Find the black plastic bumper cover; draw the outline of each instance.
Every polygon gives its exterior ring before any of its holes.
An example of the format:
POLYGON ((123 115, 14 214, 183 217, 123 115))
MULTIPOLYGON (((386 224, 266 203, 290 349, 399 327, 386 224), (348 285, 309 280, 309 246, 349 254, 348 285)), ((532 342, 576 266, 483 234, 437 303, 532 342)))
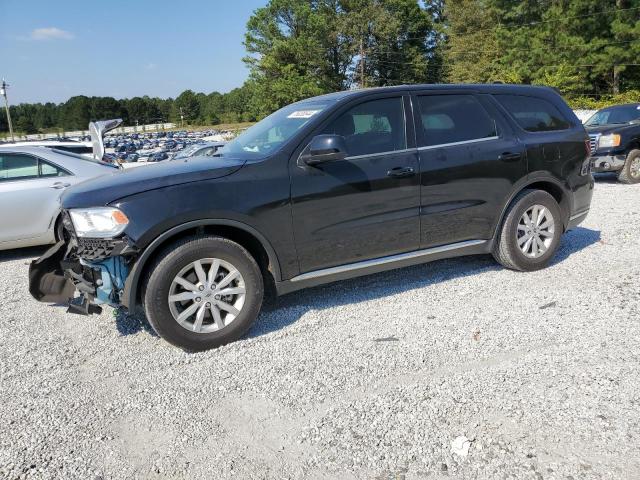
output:
POLYGON ((74 284, 66 277, 60 263, 64 259, 66 252, 66 245, 64 241, 60 241, 44 253, 41 257, 36 260, 32 261, 29 270, 29 290, 32 296, 37 300, 42 302, 59 303, 66 303, 74 296, 75 288, 74 284))

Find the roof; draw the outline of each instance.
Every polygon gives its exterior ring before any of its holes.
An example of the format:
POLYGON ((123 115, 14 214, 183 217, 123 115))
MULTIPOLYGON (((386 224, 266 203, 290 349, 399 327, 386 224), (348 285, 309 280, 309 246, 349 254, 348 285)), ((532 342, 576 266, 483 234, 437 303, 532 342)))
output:
POLYGON ((522 85, 508 84, 413 84, 409 85, 402 85, 381 87, 367 88, 355 90, 349 90, 326 94, 300 101, 299 103, 323 101, 327 101, 336 102, 348 98, 355 98, 361 96, 366 96, 372 94, 390 92, 423 91, 427 90, 436 91, 450 91, 454 90, 484 93, 519 94, 531 93, 533 91, 540 93, 547 93, 555 91, 552 88, 543 86, 522 85))

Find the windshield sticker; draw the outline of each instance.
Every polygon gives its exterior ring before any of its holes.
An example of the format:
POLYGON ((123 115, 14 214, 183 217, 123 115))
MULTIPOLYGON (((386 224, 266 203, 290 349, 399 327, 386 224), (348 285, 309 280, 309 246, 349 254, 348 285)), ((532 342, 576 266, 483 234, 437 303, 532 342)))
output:
POLYGON ((299 118, 306 119, 310 118, 314 115, 320 111, 321 110, 301 110, 299 111, 295 111, 290 114, 289 114, 287 118, 299 118))

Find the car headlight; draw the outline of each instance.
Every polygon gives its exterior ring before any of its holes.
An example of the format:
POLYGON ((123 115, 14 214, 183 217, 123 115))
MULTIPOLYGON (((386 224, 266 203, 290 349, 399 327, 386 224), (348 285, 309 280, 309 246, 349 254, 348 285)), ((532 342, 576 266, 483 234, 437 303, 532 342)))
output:
POLYGON ((601 148, 605 148, 616 147, 620 145, 621 138, 619 134, 611 134, 607 135, 603 135, 599 137, 598 146, 601 148))
POLYGON ((69 213, 71 217, 76 234, 80 237, 99 238, 109 238, 117 236, 124 231, 129 222, 127 216, 118 209, 109 207, 95 207, 97 208, 77 209, 70 209, 69 213))

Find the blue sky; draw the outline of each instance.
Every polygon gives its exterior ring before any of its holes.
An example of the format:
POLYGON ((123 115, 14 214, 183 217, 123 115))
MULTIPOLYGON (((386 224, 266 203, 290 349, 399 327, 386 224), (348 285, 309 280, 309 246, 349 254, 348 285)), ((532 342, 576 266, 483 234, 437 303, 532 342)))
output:
POLYGON ((12 104, 23 102, 60 102, 79 94, 121 98, 146 95, 173 98, 186 89, 208 93, 215 90, 225 92, 241 85, 249 74, 241 59, 246 53, 242 44, 247 20, 255 9, 265 5, 267 0, 186 0, 169 2, 145 0, 78 1, 74 0, 0 0, 0 77, 5 77, 10 85, 9 99, 12 104))

